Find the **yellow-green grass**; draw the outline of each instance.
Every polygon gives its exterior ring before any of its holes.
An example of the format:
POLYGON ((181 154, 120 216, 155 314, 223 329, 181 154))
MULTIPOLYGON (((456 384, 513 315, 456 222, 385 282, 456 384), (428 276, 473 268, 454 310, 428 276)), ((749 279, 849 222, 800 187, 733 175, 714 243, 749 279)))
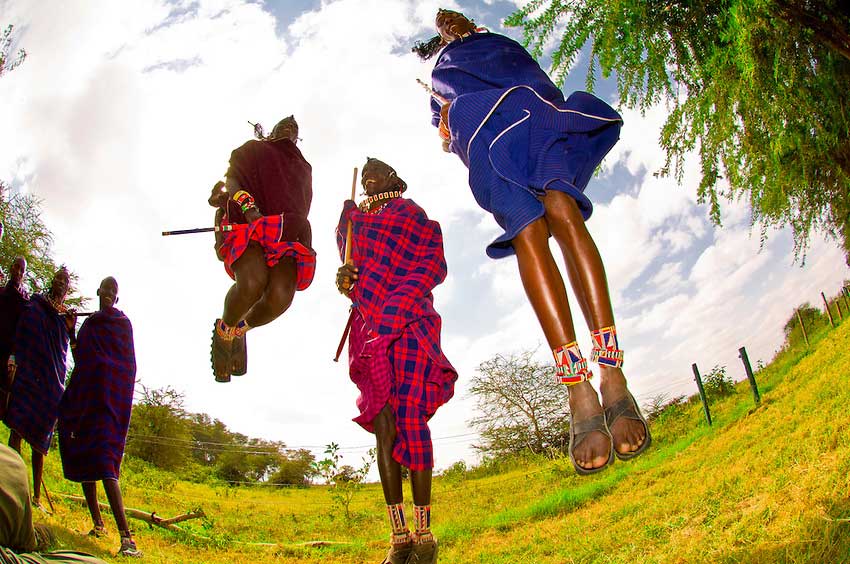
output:
MULTIPOLYGON (((653 425, 654 445, 645 455, 590 477, 577 477, 567 459, 532 461, 496 475, 479 478, 435 479, 433 500, 435 531, 441 543, 441 563, 597 562, 602 563, 850 563, 850 323, 812 335, 811 351, 801 347, 784 352, 757 374, 763 402, 756 408, 747 383, 738 384, 736 394, 711 404, 714 426, 708 427, 698 400, 665 413, 653 425)), ((380 562, 388 540, 380 486, 370 483, 351 503, 355 520, 349 527, 323 487, 280 490, 266 487, 232 488, 182 482, 167 473, 131 461, 125 464, 122 482, 127 505, 169 517, 201 506, 210 519, 180 524, 203 539, 150 528, 137 520, 132 522, 147 563, 338 562, 380 562), (319 548, 299 543, 321 540, 340 542, 319 548)), ((97 540, 82 536, 92 526, 84 507, 59 497, 59 493, 79 494, 78 485, 63 481, 57 455, 49 455, 45 473, 57 510, 53 517, 36 517, 57 527, 62 544, 114 561, 118 538, 110 516, 105 516, 111 535, 97 540)))

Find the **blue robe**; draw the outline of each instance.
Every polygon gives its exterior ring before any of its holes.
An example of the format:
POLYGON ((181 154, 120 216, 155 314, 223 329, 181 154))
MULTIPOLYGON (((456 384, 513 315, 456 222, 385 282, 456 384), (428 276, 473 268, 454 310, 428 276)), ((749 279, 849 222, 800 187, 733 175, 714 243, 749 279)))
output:
MULTIPOLYGON (((618 140, 623 118, 605 102, 586 92, 575 92, 566 99, 536 62, 521 45, 507 37, 491 33, 477 33, 454 41, 443 49, 432 72, 433 90, 452 102, 448 116, 452 140, 449 149, 459 156, 469 170, 469 185, 478 204, 492 214, 504 232, 486 248, 490 258, 500 258, 514 254, 511 241, 523 228, 544 214, 544 207, 539 198, 548 190, 555 189, 567 193, 576 200, 585 220, 592 214, 592 204, 584 193, 587 183, 600 162, 618 140)), ((432 124, 438 125, 441 104, 432 98, 432 124)))

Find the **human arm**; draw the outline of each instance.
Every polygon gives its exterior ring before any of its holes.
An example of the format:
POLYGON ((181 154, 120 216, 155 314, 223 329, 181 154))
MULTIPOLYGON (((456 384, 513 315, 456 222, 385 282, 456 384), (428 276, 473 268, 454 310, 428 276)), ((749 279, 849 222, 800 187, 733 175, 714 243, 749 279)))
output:
POLYGON ((9 381, 10 382, 14 381, 17 365, 15 356, 13 352, 9 357, 7 361, 7 373, 9 381))
POLYGON ((240 186, 240 184, 234 177, 229 175, 226 180, 225 184, 230 200, 234 201, 241 209, 246 221, 250 223, 254 222, 262 217, 262 213, 250 193, 240 186))
POLYGON ((76 310, 69 308, 62 314, 70 345, 73 351, 77 345, 76 330, 75 332, 77 319, 76 310))
POLYGON ((249 142, 234 150, 231 154, 229 167, 225 175, 224 189, 227 194, 228 201, 233 201, 241 211, 246 222, 251 223, 262 217, 262 213, 249 189, 250 170, 255 159, 252 152, 252 142, 249 142))

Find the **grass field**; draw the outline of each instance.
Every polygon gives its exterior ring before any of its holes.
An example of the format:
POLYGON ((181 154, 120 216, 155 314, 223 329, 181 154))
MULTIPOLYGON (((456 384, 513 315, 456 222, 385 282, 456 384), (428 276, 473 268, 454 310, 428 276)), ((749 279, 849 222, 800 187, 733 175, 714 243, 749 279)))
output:
MULTIPOLYGON (((483 478, 474 474, 435 479, 433 500, 435 532, 440 542, 442 563, 825 563, 850 564, 850 322, 812 336, 812 348, 787 350, 757 374, 763 402, 756 408, 747 383, 737 385, 737 393, 712 404, 713 427, 707 425, 698 400, 667 411, 653 425, 654 445, 644 456, 591 477, 576 477, 568 459, 530 459, 483 478)), ((182 482, 168 474, 132 461, 126 464, 121 480, 127 506, 171 516, 202 506, 209 519, 181 524, 195 536, 153 529, 138 521, 131 521, 147 563, 381 562, 388 540, 380 486, 370 483, 353 501, 354 521, 347 525, 324 488, 292 489, 214 487, 182 482), (338 543, 316 548, 302 544, 319 539, 338 543)), ((63 481, 57 455, 48 457, 45 480, 54 495, 57 512, 53 517, 36 517, 58 528, 61 545, 90 552, 114 562, 119 539, 110 516, 105 517, 110 536, 92 541, 83 534, 91 528, 87 512, 80 504, 58 497, 58 493, 79 494, 78 485, 63 481)))

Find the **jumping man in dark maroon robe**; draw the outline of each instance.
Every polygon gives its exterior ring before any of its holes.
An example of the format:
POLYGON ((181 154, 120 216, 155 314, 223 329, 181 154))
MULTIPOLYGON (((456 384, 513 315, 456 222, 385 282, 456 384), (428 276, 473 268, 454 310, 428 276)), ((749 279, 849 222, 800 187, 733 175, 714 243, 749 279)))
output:
POLYGON ((232 230, 217 240, 216 253, 235 283, 226 295, 223 316, 215 322, 212 346, 212 363, 216 381, 229 382, 231 375, 243 375, 247 369, 245 334, 249 329, 267 324, 281 315, 291 304, 296 290, 304 290, 311 284, 315 268, 315 253, 311 247, 311 228, 307 217, 312 199, 311 165, 306 161, 297 147, 298 125, 291 115, 277 124, 269 137, 249 141, 232 152, 225 182, 208 200, 211 205, 218 208, 215 219, 219 224, 232 226, 232 230))

